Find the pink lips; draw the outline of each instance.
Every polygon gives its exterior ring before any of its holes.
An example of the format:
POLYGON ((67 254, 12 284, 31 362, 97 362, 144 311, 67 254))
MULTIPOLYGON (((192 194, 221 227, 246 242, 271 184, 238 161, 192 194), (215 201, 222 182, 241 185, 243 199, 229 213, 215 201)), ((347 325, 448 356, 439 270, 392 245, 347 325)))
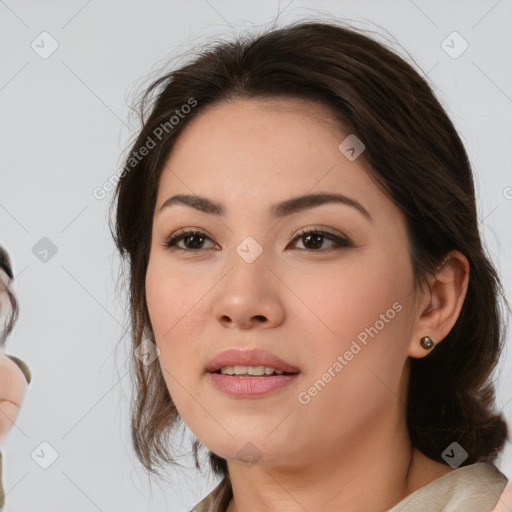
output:
POLYGON ((298 377, 299 369, 284 361, 276 355, 262 349, 228 349, 216 355, 206 368, 212 383, 221 391, 230 396, 246 398, 262 396, 288 385, 298 377), (262 366, 274 368, 288 373, 282 375, 260 376, 235 376, 216 373, 220 368, 227 366, 262 366))
POLYGON ((239 349, 234 348, 227 349, 217 354, 206 367, 206 371, 211 373, 216 371, 225 366, 262 366, 271 367, 289 373, 298 373, 299 369, 284 361, 275 355, 265 350, 257 349, 239 349))

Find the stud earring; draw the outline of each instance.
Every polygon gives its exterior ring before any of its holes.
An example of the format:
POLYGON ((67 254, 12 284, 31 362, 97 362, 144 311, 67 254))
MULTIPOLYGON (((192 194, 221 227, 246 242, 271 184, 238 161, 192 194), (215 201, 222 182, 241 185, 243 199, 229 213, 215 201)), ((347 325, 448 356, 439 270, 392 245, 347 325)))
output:
POLYGON ((420 339, 420 343, 423 348, 427 350, 429 350, 434 347, 435 343, 433 339, 429 336, 425 336, 420 339))

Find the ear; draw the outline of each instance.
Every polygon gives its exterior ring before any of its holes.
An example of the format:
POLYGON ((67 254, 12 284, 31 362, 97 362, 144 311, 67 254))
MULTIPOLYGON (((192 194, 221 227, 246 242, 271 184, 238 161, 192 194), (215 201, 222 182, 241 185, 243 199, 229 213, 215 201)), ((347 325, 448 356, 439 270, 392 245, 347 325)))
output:
POLYGON ((420 345, 420 339, 425 336, 430 336, 437 345, 446 337, 456 322, 462 308, 466 294, 469 280, 469 263, 466 257, 459 251, 451 251, 446 256, 434 275, 430 276, 428 289, 418 292, 416 316, 412 332, 412 337, 407 355, 416 358, 420 358, 429 354, 434 348, 427 350, 420 345))

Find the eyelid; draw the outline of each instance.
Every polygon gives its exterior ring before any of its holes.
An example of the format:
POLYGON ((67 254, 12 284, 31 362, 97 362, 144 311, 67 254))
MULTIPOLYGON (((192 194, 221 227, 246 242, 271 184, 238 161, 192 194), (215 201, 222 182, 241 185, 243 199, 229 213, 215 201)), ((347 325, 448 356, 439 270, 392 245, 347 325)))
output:
MULTIPOLYGON (((335 233, 329 228, 314 226, 310 226, 299 229, 299 231, 294 230, 289 237, 288 245, 293 242, 297 243, 302 237, 312 234, 317 234, 334 243, 336 247, 329 249, 296 249, 303 252, 314 253, 314 252, 323 253, 341 249, 355 247, 355 245, 350 238, 343 233, 335 233)), ((213 238, 206 231, 201 228, 193 227, 188 228, 181 228, 168 237, 161 245, 169 249, 174 249, 187 253, 202 252, 206 249, 184 249, 177 246, 180 241, 191 236, 198 236, 208 240, 217 245, 213 238)))
POLYGON ((180 250, 186 252, 202 252, 199 250, 195 250, 183 249, 176 246, 177 243, 188 236, 200 236, 209 240, 214 243, 213 237, 206 231, 201 228, 191 227, 187 228, 183 228, 179 229, 169 236, 165 240, 161 245, 167 248, 180 250))
POLYGON ((350 242, 350 238, 343 233, 344 232, 335 231, 328 227, 318 226, 312 225, 314 226, 309 226, 302 228, 298 230, 293 230, 289 238, 289 242, 301 235, 307 234, 311 232, 319 233, 333 236, 334 237, 343 238, 350 242))
POLYGON ((302 228, 291 238, 289 243, 296 241, 298 242, 302 237, 311 234, 317 234, 324 237, 324 238, 333 242, 336 246, 332 249, 317 250, 311 249, 297 249, 299 250, 311 253, 315 252, 322 253, 339 250, 345 248, 355 247, 355 245, 352 241, 351 238, 340 232, 336 233, 329 228, 310 226, 311 227, 302 228))

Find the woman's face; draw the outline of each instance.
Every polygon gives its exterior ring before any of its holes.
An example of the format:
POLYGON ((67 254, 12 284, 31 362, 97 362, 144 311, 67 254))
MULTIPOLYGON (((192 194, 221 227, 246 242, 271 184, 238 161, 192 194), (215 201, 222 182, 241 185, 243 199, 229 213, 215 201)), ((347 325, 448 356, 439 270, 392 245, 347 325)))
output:
POLYGON ((340 455, 386 425, 392 428, 403 408, 407 371, 406 361, 414 327, 413 278, 404 216, 365 173, 360 159, 350 160, 338 147, 349 134, 341 134, 325 121, 329 112, 299 100, 243 100, 211 106, 191 122, 180 136, 165 166, 158 189, 146 283, 147 302, 163 374, 171 396, 183 420, 202 443, 218 455, 234 463, 249 457, 262 464, 307 462, 340 455), (214 356, 228 348, 267 350, 299 371, 293 377, 213 377, 206 369, 214 356), (301 208, 284 208, 276 218, 271 209, 281 202, 309 194, 338 194, 350 199, 344 202, 303 203, 301 208), (222 206, 223 214, 208 213, 176 201, 161 209, 165 201, 178 194, 201 196, 222 206), (213 383, 220 380, 233 388, 235 379, 244 391, 244 379, 259 380, 250 395, 228 394, 213 383), (164 246, 169 237, 186 229, 203 233, 183 239, 173 246, 164 246), (278 381, 278 387, 266 393, 261 392, 263 378, 278 381), (333 239, 315 234, 299 236, 303 230, 332 234, 333 239))

